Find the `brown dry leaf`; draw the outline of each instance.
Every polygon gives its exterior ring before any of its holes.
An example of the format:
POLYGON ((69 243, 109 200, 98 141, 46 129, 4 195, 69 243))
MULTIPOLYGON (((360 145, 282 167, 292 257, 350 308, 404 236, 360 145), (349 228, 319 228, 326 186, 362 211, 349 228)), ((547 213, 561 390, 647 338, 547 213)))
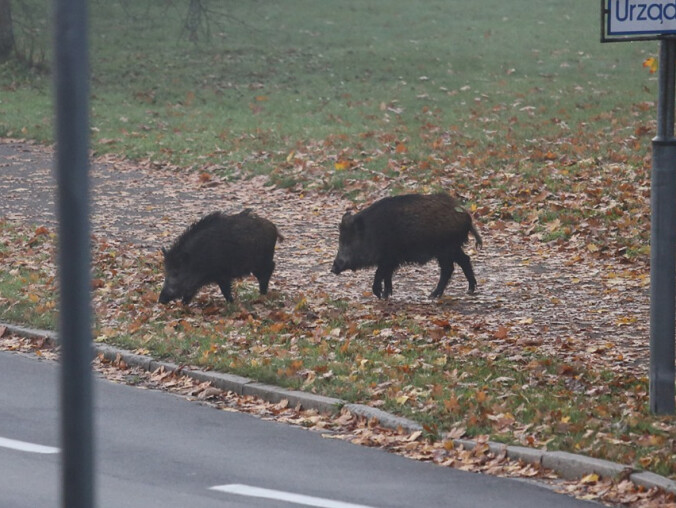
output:
POLYGON ((509 332, 509 328, 503 325, 500 325, 497 330, 493 333, 493 337, 496 339, 502 340, 507 338, 509 332))

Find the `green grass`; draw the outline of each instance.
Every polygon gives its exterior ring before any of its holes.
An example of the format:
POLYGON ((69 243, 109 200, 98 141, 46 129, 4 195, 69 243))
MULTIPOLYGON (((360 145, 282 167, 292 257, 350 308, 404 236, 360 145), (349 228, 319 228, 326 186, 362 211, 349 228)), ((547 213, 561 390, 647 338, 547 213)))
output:
POLYGON ((6 220, 0 218, 0 262, 4 268, 0 272, 0 321, 46 329, 55 329, 57 320, 57 289, 55 283, 55 274, 51 259, 50 234, 46 231, 33 234, 29 231, 22 232, 7 226, 6 220))
POLYGON ((40 306, 35 304, 40 302, 40 297, 25 291, 31 280, 31 272, 22 270, 0 276, 0 294, 9 302, 0 309, 0 318, 3 322, 31 326, 42 329, 54 329, 56 325, 56 314, 52 299, 40 306), (35 302, 31 301, 31 297, 38 300, 35 302))
MULTIPOLYGON (((91 28, 92 108, 93 143, 98 153, 112 151, 136 158, 150 157, 187 167, 220 164, 226 174, 242 164, 247 172, 271 172, 292 150, 316 140, 333 140, 333 156, 343 151, 357 160, 361 157, 355 147, 360 144, 371 154, 378 150, 388 153, 396 141, 406 141, 411 162, 424 162, 437 135, 449 132, 486 148, 564 133, 562 121, 574 132, 581 121, 610 129, 608 114, 627 113, 633 103, 654 99, 655 86, 641 67, 643 58, 655 51, 655 44, 598 44, 598 4, 579 1, 574 7, 558 2, 483 2, 467 4, 432 1, 421 4, 399 1, 353 1, 332 3, 296 0, 290 3, 262 1, 229 5, 225 16, 212 15, 212 36, 195 43, 181 37, 184 12, 177 8, 165 8, 150 2, 97 2, 90 7, 91 28), (272 155, 264 164, 246 160, 260 151, 272 155), (388 133, 390 141, 372 133, 388 133)), ((18 72, 13 64, 0 69, 0 82, 10 93, 4 93, 0 132, 48 140, 51 114, 49 77, 18 72)), ((205 2, 214 9, 218 2, 205 2)))
MULTIPOLYGON (((95 154, 112 153, 178 169, 206 171, 227 179, 267 174, 271 183, 284 188, 300 187, 342 194, 357 202, 369 199, 372 192, 385 185, 392 191, 450 189, 477 208, 484 219, 525 219, 533 212, 533 195, 545 189, 555 195, 585 193, 588 186, 603 188, 606 195, 632 209, 644 199, 639 191, 618 188, 627 179, 641 185, 647 177, 647 156, 654 130, 656 79, 641 66, 644 59, 657 53, 657 43, 599 44, 599 4, 491 0, 472 4, 434 0, 420 4, 398 0, 327 2, 296 0, 283 3, 259 0, 220 7, 220 3, 208 0, 210 36, 202 31, 194 41, 184 29, 184 8, 151 2, 95 2, 91 7, 91 107, 92 143, 95 154)), ((48 142, 52 137, 51 76, 11 62, 1 66, 0 136, 28 137, 48 142)), ((634 257, 649 240, 645 228, 633 228, 620 239, 605 233, 587 241, 608 243, 634 257)), ((556 205, 543 198, 534 207, 558 216, 571 207, 582 207, 578 201, 556 205)), ((23 26, 48 11, 38 0, 30 0, 31 21, 16 12, 16 23, 23 26)), ((588 195, 580 217, 594 217, 601 205, 597 195, 588 195)), ((43 31, 27 39, 21 31, 19 44, 47 45, 43 31)), ((619 216, 602 216, 603 226, 611 230, 619 216)), ((570 233, 547 234, 545 240, 566 240, 570 233)))

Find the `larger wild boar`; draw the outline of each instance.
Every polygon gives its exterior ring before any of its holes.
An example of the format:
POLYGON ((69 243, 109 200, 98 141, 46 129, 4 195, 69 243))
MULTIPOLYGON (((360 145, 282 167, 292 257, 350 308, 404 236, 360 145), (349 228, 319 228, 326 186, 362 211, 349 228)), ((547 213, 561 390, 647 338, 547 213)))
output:
POLYGON ((175 299, 181 298, 184 304, 188 304, 200 288, 211 283, 218 284, 224 297, 228 302, 232 302, 231 284, 232 280, 252 274, 258 279, 260 294, 266 294, 270 278, 275 266, 273 259, 277 239, 282 237, 273 223, 247 209, 238 214, 229 215, 219 212, 211 213, 192 225, 182 233, 169 249, 163 249, 165 266, 165 280, 159 299, 159 303, 167 303, 175 299))
POLYGON ((462 249, 471 232, 479 248, 482 244, 481 237, 473 225, 471 217, 454 198, 444 193, 430 195, 410 194, 381 199, 357 214, 345 213, 340 224, 339 249, 331 270, 335 275, 349 269, 354 271, 358 269, 377 266, 372 289, 377 298, 388 298, 392 293, 392 275, 399 266, 409 263, 424 264, 436 257, 441 270, 440 280, 430 297, 436 298, 442 295, 454 270, 454 262, 461 267, 469 283, 469 293, 474 293, 476 286, 476 279, 469 256, 462 249))

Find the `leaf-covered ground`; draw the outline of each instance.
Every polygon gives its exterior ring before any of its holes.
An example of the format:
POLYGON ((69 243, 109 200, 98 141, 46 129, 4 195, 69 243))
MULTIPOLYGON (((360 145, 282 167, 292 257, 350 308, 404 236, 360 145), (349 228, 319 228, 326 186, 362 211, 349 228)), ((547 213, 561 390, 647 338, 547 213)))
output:
MULTIPOLYGON (((490 181, 471 206, 484 239, 484 250, 469 249, 479 281, 478 294, 467 296, 465 278, 456 274, 442 300, 427 299, 438 277, 437 266, 404 267, 394 276, 394 298, 386 302, 376 300, 369 292, 372 271, 333 275, 328 272, 337 246, 337 224, 343 212, 355 204, 334 193, 320 193, 299 185, 287 190, 271 187, 266 176, 226 183, 209 173, 186 173, 142 165, 133 166, 109 156, 94 167, 94 296, 98 339, 182 363, 243 374, 266 381, 370 404, 420 421, 427 436, 443 443, 444 436, 490 436, 491 440, 583 453, 641 467, 676 479, 676 423, 672 417, 653 417, 648 410, 648 265, 643 230, 648 228, 648 176, 622 164, 591 161, 576 165, 579 192, 558 192, 535 186, 521 175, 503 173, 501 191, 490 181), (228 305, 214 288, 203 291, 189 308, 177 303, 166 307, 156 304, 162 282, 160 246, 168 244, 189 223, 212 210, 238 211, 247 206, 276 223, 287 240, 278 245, 270 295, 259 299, 254 281, 248 279, 235 286, 236 303, 228 305), (547 221, 550 209, 571 210, 547 221)), ((5 142, 0 192, 8 198, 0 202, 0 261, 9 268, 0 279, 0 304, 3 319, 53 325, 55 312, 54 219, 50 203, 50 151, 30 145, 5 142)), ((365 204, 390 193, 393 180, 372 179, 358 185, 365 204)), ((615 503, 617 488, 605 485, 593 495, 615 503)), ((412 448, 432 446, 422 438, 405 446, 412 448)), ((638 496, 633 502, 653 502, 638 496)), ((547 166, 556 177, 557 167, 547 166)))

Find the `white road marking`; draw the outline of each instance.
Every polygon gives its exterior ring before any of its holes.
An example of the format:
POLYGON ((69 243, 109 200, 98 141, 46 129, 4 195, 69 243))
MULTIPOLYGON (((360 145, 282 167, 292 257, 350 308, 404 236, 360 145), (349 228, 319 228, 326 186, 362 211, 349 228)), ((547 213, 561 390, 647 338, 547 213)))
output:
POLYGON ((211 487, 210 490, 215 490, 227 493, 245 496, 278 500, 297 504, 322 508, 373 508, 368 506, 355 504, 309 496, 276 490, 262 488, 239 484, 230 484, 228 485, 222 485, 211 487))
POLYGON ((0 447, 7 448, 30 453, 49 454, 54 454, 59 453, 60 449, 53 447, 47 446, 16 440, 0 437, 0 447))

